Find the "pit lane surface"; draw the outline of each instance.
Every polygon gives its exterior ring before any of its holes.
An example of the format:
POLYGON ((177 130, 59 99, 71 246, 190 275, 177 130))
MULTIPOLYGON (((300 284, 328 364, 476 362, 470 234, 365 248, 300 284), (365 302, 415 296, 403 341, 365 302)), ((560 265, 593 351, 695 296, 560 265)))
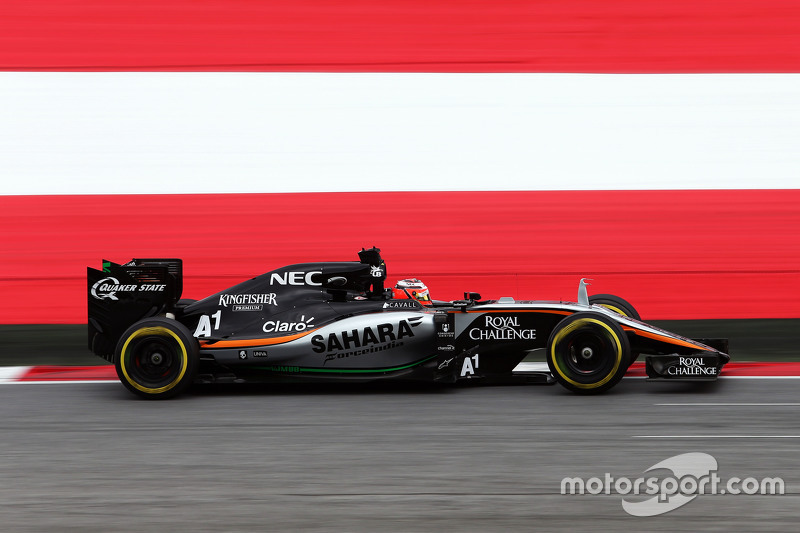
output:
POLYGON ((202 388, 171 402, 150 402, 134 399, 119 383, 17 384, 0 387, 1 529, 5 531, 143 531, 166 530, 224 531, 356 531, 643 530, 663 531, 709 529, 796 531, 800 469, 796 460, 800 439, 798 379, 729 379, 701 388, 626 379, 607 395, 589 398, 574 396, 555 386, 455 387, 250 387, 202 388), (560 495, 562 477, 643 476, 647 468, 674 455, 696 451, 708 452, 718 460, 720 478, 781 476, 786 482, 786 496, 704 495, 665 515, 641 519, 624 513, 619 495, 560 495))

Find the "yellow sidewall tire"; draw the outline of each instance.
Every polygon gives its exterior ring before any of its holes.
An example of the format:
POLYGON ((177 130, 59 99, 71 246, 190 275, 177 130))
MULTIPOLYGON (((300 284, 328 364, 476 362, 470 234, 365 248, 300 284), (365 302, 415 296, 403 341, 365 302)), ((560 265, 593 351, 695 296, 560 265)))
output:
POLYGON ((140 321, 129 328, 120 338, 115 355, 115 365, 119 379, 130 391, 141 397, 151 399, 160 399, 175 396, 187 388, 195 378, 198 354, 198 344, 186 327, 174 320, 159 317, 140 321), (165 377, 157 383, 148 383, 148 376, 142 377, 143 371, 137 369, 142 363, 136 359, 142 355, 135 353, 141 344, 149 342, 157 346, 161 343, 164 352, 169 353, 165 357, 171 364, 163 369, 165 377))
POLYGON ((609 389, 621 379, 627 369, 630 355, 630 347, 627 337, 620 326, 608 318, 598 313, 586 312, 572 315, 563 320, 552 332, 547 348, 547 361, 551 371, 556 380, 568 389, 577 392, 587 394, 602 392, 609 389), (588 373, 585 380, 576 379, 576 370, 571 373, 564 356, 564 343, 569 342, 571 335, 577 333, 595 336, 605 340, 602 353, 597 354, 599 363, 603 367, 602 371, 593 375, 594 371, 588 373))

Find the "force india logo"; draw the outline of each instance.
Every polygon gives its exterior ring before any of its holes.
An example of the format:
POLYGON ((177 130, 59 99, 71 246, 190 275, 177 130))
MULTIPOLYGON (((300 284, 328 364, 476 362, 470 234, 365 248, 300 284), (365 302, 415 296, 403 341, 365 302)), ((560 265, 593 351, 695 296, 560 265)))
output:
POLYGON ((317 353, 327 352, 325 362, 335 359, 339 359, 362 355, 395 348, 404 345, 403 339, 415 337, 414 329, 422 323, 422 317, 400 320, 397 324, 389 323, 379 324, 373 327, 369 327, 336 333, 331 333, 326 337, 322 335, 316 335, 311 338, 312 350, 317 353))
POLYGON ((162 292, 166 289, 166 284, 145 284, 141 285, 133 284, 120 284, 119 280, 113 277, 108 277, 100 280, 95 283, 90 290, 90 294, 96 299, 101 300, 119 300, 116 294, 118 292, 162 292))
POLYGON ((519 323, 518 316, 499 316, 485 315, 485 330, 479 327, 473 328, 469 331, 469 336, 471 340, 532 340, 536 339, 536 329, 521 329, 519 323))

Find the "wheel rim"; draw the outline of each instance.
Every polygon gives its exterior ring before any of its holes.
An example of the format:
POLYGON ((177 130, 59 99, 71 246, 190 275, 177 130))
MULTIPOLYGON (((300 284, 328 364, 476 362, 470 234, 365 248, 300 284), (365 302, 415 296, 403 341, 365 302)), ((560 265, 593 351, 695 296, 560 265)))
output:
POLYGON ((126 380, 134 387, 141 391, 152 394, 162 393, 171 389, 181 381, 187 369, 188 357, 184 344, 174 332, 164 327, 141 328, 129 337, 122 349, 120 365, 126 380))
POLYGON ((616 334, 607 324, 595 319, 585 318, 573 322, 562 329, 555 338, 551 347, 551 357, 556 370, 568 383, 580 388, 593 388, 602 386, 614 376, 622 361, 622 346, 616 334))
POLYGON ((591 377, 602 373, 610 367, 608 358, 603 356, 610 350, 613 339, 600 335, 593 331, 584 332, 578 331, 566 339, 560 351, 568 369, 573 373, 580 376, 591 377))

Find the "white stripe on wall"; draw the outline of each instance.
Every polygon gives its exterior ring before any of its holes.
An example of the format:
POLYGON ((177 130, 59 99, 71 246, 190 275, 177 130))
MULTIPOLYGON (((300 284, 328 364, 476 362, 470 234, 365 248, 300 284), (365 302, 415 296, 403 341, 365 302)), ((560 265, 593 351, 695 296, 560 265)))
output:
POLYGON ((415 190, 507 190, 799 188, 800 176, 800 75, 384 74, 230 73, 0 73, 0 194, 190 193, 415 190))

